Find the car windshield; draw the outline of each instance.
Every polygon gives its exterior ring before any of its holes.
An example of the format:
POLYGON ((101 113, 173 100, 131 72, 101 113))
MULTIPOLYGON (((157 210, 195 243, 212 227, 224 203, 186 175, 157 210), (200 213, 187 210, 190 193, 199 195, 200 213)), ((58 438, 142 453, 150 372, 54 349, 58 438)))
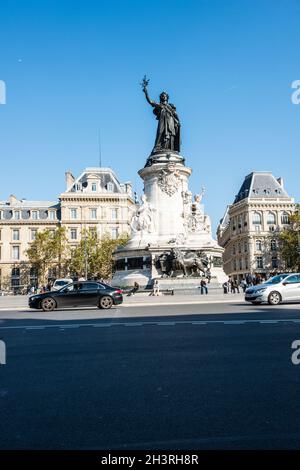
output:
POLYGON ((277 275, 271 278, 267 281, 266 280, 265 284, 277 284, 279 283, 289 275, 287 274, 283 274, 281 275, 277 275))
POLYGON ((72 283, 68 283, 68 285, 63 284, 65 285, 60 289, 58 290, 61 292, 66 292, 73 291, 74 289, 74 284, 72 283))
POLYGON ((55 284, 57 286, 63 286, 67 284, 68 284, 69 281, 65 281, 61 280, 62 281, 56 281, 55 284))

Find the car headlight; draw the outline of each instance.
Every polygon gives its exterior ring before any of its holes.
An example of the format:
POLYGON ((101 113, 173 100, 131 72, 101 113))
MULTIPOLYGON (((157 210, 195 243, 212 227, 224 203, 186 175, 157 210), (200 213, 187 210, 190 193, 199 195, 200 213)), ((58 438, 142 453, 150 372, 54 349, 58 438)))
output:
POLYGON ((262 292, 266 291, 266 288, 263 288, 256 291, 257 295, 258 293, 262 293, 262 292))

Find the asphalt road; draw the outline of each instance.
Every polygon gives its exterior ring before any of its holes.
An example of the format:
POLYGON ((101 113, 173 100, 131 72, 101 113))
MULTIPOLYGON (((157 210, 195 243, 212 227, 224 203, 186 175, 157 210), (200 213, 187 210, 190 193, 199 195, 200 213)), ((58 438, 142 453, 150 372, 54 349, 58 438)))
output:
POLYGON ((299 407, 300 367, 291 363, 291 343, 300 337, 300 316, 299 305, 287 305, 277 307, 211 303, 212 304, 132 307, 114 309, 105 315, 98 310, 55 312, 46 316, 40 312, 0 312, 0 339, 5 341, 7 349, 7 364, 0 366, 0 449, 253 449, 300 448, 300 411, 299 407))

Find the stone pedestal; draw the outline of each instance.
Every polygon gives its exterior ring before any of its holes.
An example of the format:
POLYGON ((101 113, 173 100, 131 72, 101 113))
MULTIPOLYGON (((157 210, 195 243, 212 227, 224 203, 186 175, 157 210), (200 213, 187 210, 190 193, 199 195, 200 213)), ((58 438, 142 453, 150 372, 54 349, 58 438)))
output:
POLYGON ((113 285, 130 286, 136 281, 142 286, 151 286, 154 278, 160 278, 165 275, 160 257, 176 252, 185 257, 195 259, 195 266, 189 261, 192 272, 186 272, 183 279, 183 271, 179 269, 175 262, 173 271, 168 273, 170 282, 175 279, 182 277, 184 283, 188 283, 190 278, 200 277, 205 272, 197 272, 198 259, 206 257, 207 261, 206 268, 210 269, 212 275, 218 283, 223 283, 226 277, 222 268, 222 254, 223 250, 212 237, 210 219, 204 212, 204 208, 201 202, 204 193, 196 196, 194 201, 188 187, 188 179, 192 172, 191 168, 185 166, 183 157, 175 152, 162 153, 150 156, 144 168, 138 172, 144 183, 144 194, 141 198, 141 204, 133 215, 131 224, 132 236, 126 246, 118 248, 115 253, 116 270, 113 280, 113 285))

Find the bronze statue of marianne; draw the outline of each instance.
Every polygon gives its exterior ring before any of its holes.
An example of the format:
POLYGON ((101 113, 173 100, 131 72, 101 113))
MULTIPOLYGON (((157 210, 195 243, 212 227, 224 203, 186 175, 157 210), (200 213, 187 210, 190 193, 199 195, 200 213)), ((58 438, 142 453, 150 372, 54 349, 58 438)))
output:
POLYGON ((142 89, 149 104, 154 108, 153 111, 158 121, 157 131, 155 143, 152 154, 158 153, 162 151, 170 151, 180 152, 180 122, 176 111, 176 107, 168 102, 170 96, 165 92, 160 93, 160 102, 156 103, 150 99, 147 88, 149 81, 145 76, 142 82, 142 89))

